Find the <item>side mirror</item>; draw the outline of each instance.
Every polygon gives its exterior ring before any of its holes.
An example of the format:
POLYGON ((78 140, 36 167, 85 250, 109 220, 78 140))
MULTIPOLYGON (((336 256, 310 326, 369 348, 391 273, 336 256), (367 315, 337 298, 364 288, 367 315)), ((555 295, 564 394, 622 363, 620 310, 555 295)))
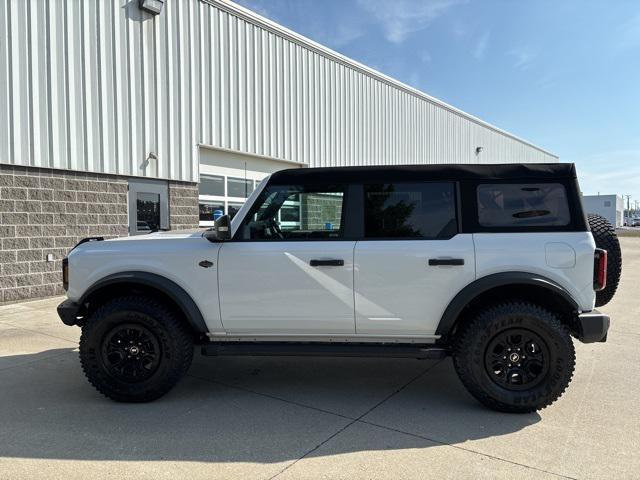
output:
POLYGON ((215 220, 214 226, 211 230, 207 230, 204 235, 207 239, 213 242, 231 240, 231 221, 229 215, 224 215, 215 220))
POLYGON ((231 240, 231 221, 229 215, 224 215, 215 220, 214 229, 216 233, 219 240, 231 240))

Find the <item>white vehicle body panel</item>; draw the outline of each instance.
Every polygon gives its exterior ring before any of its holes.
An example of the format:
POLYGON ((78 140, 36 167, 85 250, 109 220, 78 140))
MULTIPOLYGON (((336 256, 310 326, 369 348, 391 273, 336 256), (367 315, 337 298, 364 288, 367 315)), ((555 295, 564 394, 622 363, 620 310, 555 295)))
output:
POLYGON ((595 293, 593 289, 593 275, 595 242, 590 232, 529 232, 525 233, 473 233, 476 256, 476 278, 504 272, 525 272, 543 276, 555 282, 566 290, 577 303, 581 311, 592 311, 595 303, 595 293))
POLYGON ((445 309, 456 294, 475 279, 475 265, 473 239, 471 234, 459 234, 448 240, 402 240, 358 241, 355 251, 355 290, 356 330, 358 334, 378 334, 424 335, 434 334, 445 309), (450 258, 463 259, 464 265, 428 266, 428 260, 450 258))
POLYGON ((244 333, 267 334, 284 333, 307 334, 355 334, 353 287, 353 254, 355 241, 259 241, 255 242, 231 241, 223 244, 219 257, 220 291, 222 322, 227 333, 244 333), (312 259, 339 259, 344 261, 344 266, 330 266, 313 267, 309 264, 312 259))
POLYGON ((222 328, 218 301, 217 262, 218 251, 221 245, 209 241, 202 237, 202 230, 191 233, 160 233, 102 241, 88 242, 77 247, 69 254, 69 289, 67 293, 70 300, 78 301, 87 289, 100 280, 112 274, 135 271, 156 274, 172 281, 184 289, 198 306, 207 326, 210 331, 220 331, 222 328), (197 264, 203 260, 210 260, 214 265, 210 268, 202 268, 197 264))
POLYGON ((360 337, 369 340, 377 338, 422 339, 433 337, 445 309, 458 292, 475 280, 495 273, 524 272, 546 277, 564 288, 578 304, 580 311, 590 311, 594 308, 593 273, 594 240, 590 232, 498 233, 459 234, 448 240, 240 242, 213 243, 202 237, 201 230, 193 233, 163 233, 82 244, 69 254, 70 276, 68 298, 77 301, 90 286, 109 275, 129 271, 147 272, 165 277, 183 288, 198 306, 212 335, 239 335, 238 339, 251 335, 276 338, 341 339, 360 337), (464 266, 428 266, 429 258, 463 258, 464 266), (344 267, 310 267, 310 259, 344 259, 344 267), (214 264, 210 269, 197 266, 201 260, 210 260, 214 264))

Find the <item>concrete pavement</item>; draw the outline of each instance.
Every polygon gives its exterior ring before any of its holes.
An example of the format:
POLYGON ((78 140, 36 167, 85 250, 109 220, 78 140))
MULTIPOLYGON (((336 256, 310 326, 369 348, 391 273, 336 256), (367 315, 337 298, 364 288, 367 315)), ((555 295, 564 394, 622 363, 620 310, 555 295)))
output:
POLYGON ((602 309, 612 315, 613 323, 607 344, 577 345, 577 369, 569 389, 557 403, 534 415, 505 415, 485 409, 471 398, 460 384, 449 359, 440 362, 397 359, 265 358, 208 358, 197 356, 187 378, 167 396, 151 404, 131 405, 114 403, 97 394, 84 378, 77 357, 78 329, 64 326, 54 313, 58 298, 0 307, 0 478, 148 478, 365 479, 472 478, 640 478, 640 326, 635 288, 640 282, 640 238, 622 238, 624 265, 622 287, 612 302, 602 309))

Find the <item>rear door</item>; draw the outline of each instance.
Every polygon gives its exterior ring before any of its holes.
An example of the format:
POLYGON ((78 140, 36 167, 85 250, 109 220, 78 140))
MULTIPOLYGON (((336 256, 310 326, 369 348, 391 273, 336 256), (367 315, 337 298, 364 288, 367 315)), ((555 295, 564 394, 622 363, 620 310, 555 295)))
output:
POLYGON ((356 245, 354 259, 355 268, 354 289, 357 334, 380 335, 433 335, 448 304, 461 289, 475 279, 474 245, 472 235, 459 233, 456 184, 452 182, 390 182, 364 185, 362 191, 364 207, 364 236, 356 245))

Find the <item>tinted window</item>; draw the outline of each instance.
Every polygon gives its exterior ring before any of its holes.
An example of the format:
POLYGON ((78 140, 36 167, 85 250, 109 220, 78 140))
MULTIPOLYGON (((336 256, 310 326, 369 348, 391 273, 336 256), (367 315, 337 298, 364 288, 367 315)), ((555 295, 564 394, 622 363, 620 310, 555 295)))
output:
POLYGON ((269 187, 263 191, 254 208, 254 212, 244 221, 240 229, 239 238, 255 240, 333 239, 341 238, 343 234, 342 217, 343 213, 344 193, 342 187, 328 186, 314 186, 312 187, 294 186, 277 186, 269 187))
POLYGON ((479 224, 488 227, 548 226, 564 226, 570 224, 570 212, 565 189, 563 185, 555 183, 547 184, 489 184, 479 185, 477 189, 478 211, 479 224))
POLYGON ((391 183, 365 185, 365 238, 425 238, 429 239, 448 238, 454 235, 457 231, 455 207, 455 191, 453 183, 391 183))

